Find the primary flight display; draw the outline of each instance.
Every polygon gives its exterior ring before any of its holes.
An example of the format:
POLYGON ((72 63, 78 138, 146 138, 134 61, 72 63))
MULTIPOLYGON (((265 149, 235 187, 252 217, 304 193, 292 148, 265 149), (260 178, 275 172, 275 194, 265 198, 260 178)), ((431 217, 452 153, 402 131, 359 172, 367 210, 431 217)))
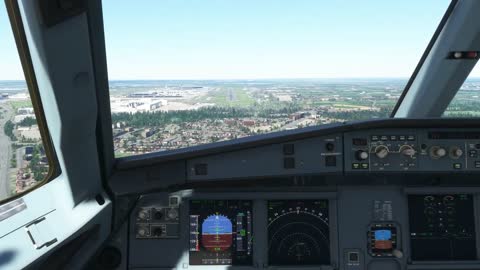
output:
POLYGON ((190 203, 190 238, 189 261, 190 265, 252 265, 252 201, 246 200, 192 200, 190 203))

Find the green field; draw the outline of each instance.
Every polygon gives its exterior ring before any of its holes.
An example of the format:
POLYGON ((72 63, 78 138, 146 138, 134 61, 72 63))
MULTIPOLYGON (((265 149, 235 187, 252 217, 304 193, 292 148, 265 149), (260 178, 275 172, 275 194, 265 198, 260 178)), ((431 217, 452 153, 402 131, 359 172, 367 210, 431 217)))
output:
POLYGON ((12 107, 15 111, 19 108, 32 107, 34 107, 33 106, 30 100, 25 100, 21 101, 10 101, 8 102, 12 107))
POLYGON ((444 116, 451 117, 463 117, 466 115, 468 115, 470 117, 480 117, 480 111, 446 111, 444 114, 444 116))
POLYGON ((132 155, 131 153, 115 152, 115 157, 118 158, 130 156, 132 155))

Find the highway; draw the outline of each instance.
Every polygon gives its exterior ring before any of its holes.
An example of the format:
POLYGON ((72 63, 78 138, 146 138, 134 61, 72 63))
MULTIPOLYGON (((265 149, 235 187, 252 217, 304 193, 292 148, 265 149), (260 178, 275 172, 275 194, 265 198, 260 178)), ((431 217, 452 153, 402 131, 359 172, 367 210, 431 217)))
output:
POLYGON ((10 139, 4 132, 4 126, 7 120, 11 119, 13 115, 13 112, 9 105, 7 105, 4 101, 0 103, 0 111, 1 115, 0 124, 0 200, 7 198, 11 195, 12 191, 10 187, 9 174, 10 163, 11 155, 11 143, 10 139))

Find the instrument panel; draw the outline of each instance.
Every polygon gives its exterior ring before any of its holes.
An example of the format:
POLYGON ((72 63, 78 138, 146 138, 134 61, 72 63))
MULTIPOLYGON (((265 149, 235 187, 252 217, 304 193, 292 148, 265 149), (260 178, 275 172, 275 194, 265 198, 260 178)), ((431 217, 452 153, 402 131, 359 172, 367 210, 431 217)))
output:
POLYGON ((480 170, 480 129, 416 128, 388 128, 387 127, 324 132, 314 136, 293 137, 254 147, 247 147, 183 159, 181 166, 171 166, 185 169, 183 176, 187 187, 174 186, 174 191, 142 195, 132 214, 129 229, 129 268, 136 269, 291 269, 366 270, 375 269, 480 269, 480 236, 478 232, 480 211, 480 188, 477 175, 480 170), (162 227, 162 233, 154 232, 157 227, 162 227), (178 204, 172 203, 172 197, 177 197, 178 204), (156 254, 163 254, 160 263, 156 254))
MULTIPOLYGON (((225 269, 217 267, 243 267, 240 269, 292 269, 364 269, 398 269, 396 265, 409 265, 409 269, 416 269, 415 265, 432 266, 424 269, 434 269, 445 262, 467 268, 450 268, 455 269, 478 269, 469 267, 480 267, 478 243, 478 224, 475 218, 476 209, 480 209, 480 188, 453 192, 448 188, 440 188, 438 193, 429 193, 427 188, 372 187, 364 189, 353 186, 344 186, 333 192, 314 192, 308 191, 286 192, 233 192, 229 193, 215 192, 193 195, 189 190, 143 196, 132 216, 134 223, 130 230, 130 262, 132 266, 147 265, 151 267, 167 266, 179 269, 225 269), (176 238, 160 237, 138 237, 145 220, 138 220, 147 208, 152 213, 161 208, 166 213, 173 207, 168 204, 172 197, 179 198, 178 213, 178 234, 176 238), (156 254, 162 254, 161 262, 156 254), (379 265, 372 268, 368 265, 379 265)), ((158 226, 155 221, 152 226, 158 226)))

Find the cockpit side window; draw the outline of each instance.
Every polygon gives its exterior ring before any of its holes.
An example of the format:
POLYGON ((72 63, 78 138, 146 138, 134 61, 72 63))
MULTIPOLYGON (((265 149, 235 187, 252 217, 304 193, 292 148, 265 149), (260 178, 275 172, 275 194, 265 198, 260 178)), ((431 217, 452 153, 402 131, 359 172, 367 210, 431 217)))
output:
POLYGON ((16 12, 11 5, 7 7, 3 1, 0 5, 0 117, 0 202, 5 202, 15 198, 45 183, 54 176, 54 154, 46 124, 29 54, 26 48, 26 42, 20 20, 15 17, 16 12))

